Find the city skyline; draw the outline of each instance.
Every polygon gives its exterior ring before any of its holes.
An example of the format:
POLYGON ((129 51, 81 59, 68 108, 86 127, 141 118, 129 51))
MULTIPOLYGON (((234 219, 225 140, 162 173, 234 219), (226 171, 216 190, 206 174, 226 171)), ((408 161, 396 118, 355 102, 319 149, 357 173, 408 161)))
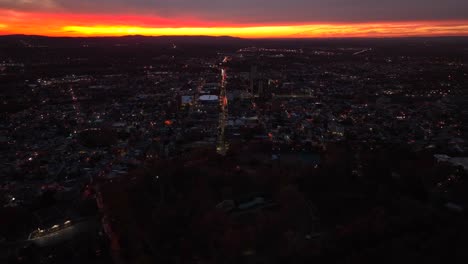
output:
POLYGON ((18 1, 0 0, 0 35, 18 34, 56 36, 112 36, 135 35, 157 36, 166 35, 193 35, 228 36, 250 38, 318 38, 341 37, 400 37, 423 36, 468 36, 468 15, 461 11, 468 9, 468 4, 453 0, 447 1, 434 0, 430 1, 386 1, 375 3, 366 0, 352 1, 338 0, 330 2, 294 0, 286 2, 277 0, 271 1, 258 0, 254 1, 188 1, 184 0, 170 1, 115 1, 107 0, 96 3, 92 1, 77 1, 56 0, 40 1, 24 0, 18 1))
POLYGON ((468 224, 468 67, 468 1, 452 0, 229 0, 0 0, 0 245, 0 264, 36 264, 255 263, 259 264, 304 263, 404 263, 409 260, 419 263, 468 263, 468 224))

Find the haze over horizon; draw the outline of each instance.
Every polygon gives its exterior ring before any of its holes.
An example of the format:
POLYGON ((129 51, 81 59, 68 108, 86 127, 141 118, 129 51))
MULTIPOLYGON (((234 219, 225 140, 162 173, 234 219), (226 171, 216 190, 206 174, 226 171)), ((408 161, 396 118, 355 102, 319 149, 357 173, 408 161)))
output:
POLYGON ((428 1, 418 0, 407 1, 399 0, 390 1, 350 0, 314 1, 298 0, 283 1, 277 0, 220 0, 216 1, 208 0, 193 1, 187 0, 157 1, 138 0, 134 1, 122 0, 81 1, 59 0, 0 0, 0 35, 19 34, 54 36, 115 36, 134 35, 157 36, 165 35, 174 36, 189 35, 228 36, 249 38, 346 37, 390 37, 413 36, 468 36, 468 12, 468 3, 455 0, 432 0, 428 1))

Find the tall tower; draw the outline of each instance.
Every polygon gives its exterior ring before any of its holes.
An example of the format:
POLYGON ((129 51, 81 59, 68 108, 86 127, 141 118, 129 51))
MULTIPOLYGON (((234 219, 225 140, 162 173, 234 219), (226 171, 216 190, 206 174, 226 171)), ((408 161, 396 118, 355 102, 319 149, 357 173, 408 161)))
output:
POLYGON ((226 69, 223 68, 221 71, 221 82, 219 100, 220 113, 219 114, 218 136, 217 143, 217 153, 224 156, 226 155, 229 148, 228 144, 225 137, 225 132, 226 124, 228 120, 228 101, 226 91, 226 77, 227 79, 226 69))
POLYGON ((258 78, 257 67, 258 66, 254 65, 252 67, 251 65, 250 80, 249 90, 248 92, 252 95, 254 95, 255 92, 254 87, 256 84, 258 78))
POLYGON ((264 81, 263 79, 259 79, 258 85, 258 89, 257 93, 259 97, 263 97, 264 93, 264 81))

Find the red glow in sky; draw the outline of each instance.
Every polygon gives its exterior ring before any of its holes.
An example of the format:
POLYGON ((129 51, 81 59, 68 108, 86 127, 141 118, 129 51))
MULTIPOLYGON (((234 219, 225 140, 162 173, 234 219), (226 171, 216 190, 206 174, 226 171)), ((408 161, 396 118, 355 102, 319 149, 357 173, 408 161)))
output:
POLYGON ((365 22, 331 23, 327 22, 275 23, 242 23, 205 21, 191 17, 172 19, 154 16, 142 15, 77 14, 16 11, 12 10, 0 9, 0 35, 15 34, 58 36, 107 36, 140 35, 154 36, 167 35, 195 35, 230 36, 252 38, 272 38, 279 37, 283 38, 336 37, 388 37, 411 36, 468 36, 468 21, 409 21, 387 22, 365 22))

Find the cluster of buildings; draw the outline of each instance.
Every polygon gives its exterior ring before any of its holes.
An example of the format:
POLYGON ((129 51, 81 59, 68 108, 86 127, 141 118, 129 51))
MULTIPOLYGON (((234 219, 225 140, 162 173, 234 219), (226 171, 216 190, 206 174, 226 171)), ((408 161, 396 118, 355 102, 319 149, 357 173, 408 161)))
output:
MULTIPOLYGON (((29 216, 20 229, 0 234, 0 241, 17 241, 28 242, 79 227, 94 233, 94 222, 100 223, 107 214, 101 210, 105 205, 98 206, 93 213, 83 213, 83 206, 101 195, 100 188, 127 177, 131 172, 159 161, 170 160, 198 149, 214 149, 222 156, 229 156, 231 146, 237 149, 260 143, 267 164, 276 164, 281 161, 307 159, 303 162, 318 167, 321 157, 326 155, 330 145, 343 144, 354 150, 390 145, 403 145, 415 152, 426 151, 436 154, 435 159, 466 167, 467 138, 465 101, 466 91, 462 89, 467 82, 467 65, 458 58, 424 55, 398 54, 390 56, 374 48, 319 48, 315 47, 285 48, 246 47, 234 50, 227 49, 201 56, 187 51, 178 52, 179 46, 174 45, 166 54, 132 55, 112 59, 104 65, 87 56, 59 62, 63 69, 57 71, 57 62, 18 61, 10 58, 0 64, 0 77, 5 79, 0 88, 5 92, 0 95, 0 206, 14 210, 26 210, 29 216)), ((234 200, 218 201, 218 207, 230 212, 276 204, 261 197, 255 197, 250 201, 235 205, 234 200)), ((362 168, 359 158, 355 158, 354 168, 362 168)), ((92 233, 97 242, 100 235, 92 233)))

